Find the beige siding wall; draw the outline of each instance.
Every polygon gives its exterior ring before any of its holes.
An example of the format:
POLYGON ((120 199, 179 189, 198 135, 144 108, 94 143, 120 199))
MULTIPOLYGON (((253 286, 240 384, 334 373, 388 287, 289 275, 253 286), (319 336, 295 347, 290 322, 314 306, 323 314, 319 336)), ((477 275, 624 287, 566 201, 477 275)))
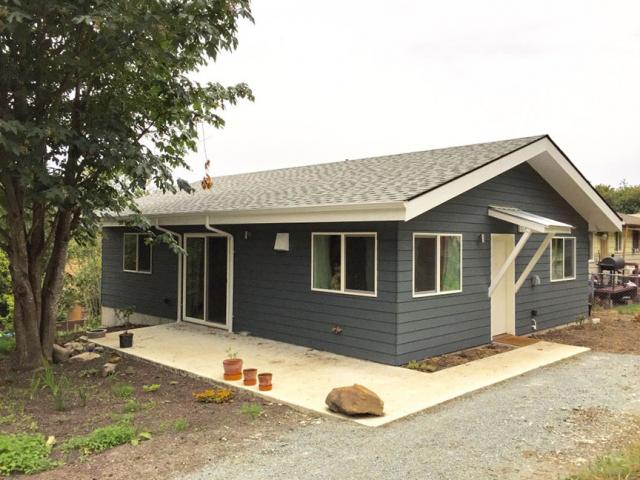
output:
POLYGON ((633 230, 640 230, 640 228, 625 228, 623 232, 619 232, 617 236, 615 232, 607 232, 606 236, 600 233, 591 233, 591 246, 590 269, 592 273, 596 273, 598 269, 597 264, 600 259, 614 254, 616 256, 624 256, 626 263, 636 263, 640 264, 640 250, 633 250, 633 230))

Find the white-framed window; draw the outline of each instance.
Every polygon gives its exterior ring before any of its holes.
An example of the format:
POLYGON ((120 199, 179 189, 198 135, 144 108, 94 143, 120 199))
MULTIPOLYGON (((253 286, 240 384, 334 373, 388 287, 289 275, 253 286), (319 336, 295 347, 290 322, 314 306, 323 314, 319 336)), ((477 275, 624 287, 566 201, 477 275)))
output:
POLYGON ((614 251, 617 252, 622 252, 622 233, 620 232, 614 232, 614 251))
POLYGON ((152 257, 152 246, 145 241, 150 235, 143 233, 123 233, 123 271, 127 272, 142 273, 151 273, 152 257))
POLYGON ((413 236, 413 296, 418 297, 462 292, 462 266, 463 262, 462 247, 462 234, 436 233, 421 233, 415 232, 413 236))
POLYGON ((550 278, 551 282, 570 280, 576 279, 576 237, 553 237, 550 246, 550 278))
POLYGON ((336 233, 332 232, 313 232, 311 240, 311 290, 317 291, 368 296, 377 296, 377 234, 373 232, 336 233))

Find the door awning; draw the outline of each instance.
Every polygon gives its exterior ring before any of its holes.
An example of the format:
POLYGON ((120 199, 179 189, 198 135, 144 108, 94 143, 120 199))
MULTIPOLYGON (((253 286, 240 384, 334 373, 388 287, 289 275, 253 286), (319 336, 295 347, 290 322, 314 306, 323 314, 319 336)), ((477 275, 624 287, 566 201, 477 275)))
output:
POLYGON ((512 207, 496 206, 489 206, 488 212, 488 216, 498 219, 517 225, 524 230, 529 230, 534 233, 571 233, 573 226, 568 224, 551 219, 516 208, 512 207))

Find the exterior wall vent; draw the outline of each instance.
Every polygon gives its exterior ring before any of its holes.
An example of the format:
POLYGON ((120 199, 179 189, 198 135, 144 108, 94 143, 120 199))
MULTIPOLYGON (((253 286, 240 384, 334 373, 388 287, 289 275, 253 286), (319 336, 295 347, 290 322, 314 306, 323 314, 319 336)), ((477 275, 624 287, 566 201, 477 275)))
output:
POLYGON ((289 233, 278 233, 277 232, 274 246, 274 250, 279 251, 289 251, 289 233))

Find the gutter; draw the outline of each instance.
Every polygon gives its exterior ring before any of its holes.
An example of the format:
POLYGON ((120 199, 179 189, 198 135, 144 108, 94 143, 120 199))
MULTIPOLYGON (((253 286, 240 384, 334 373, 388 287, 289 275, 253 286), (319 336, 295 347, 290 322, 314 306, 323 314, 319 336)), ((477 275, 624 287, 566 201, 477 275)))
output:
MULTIPOLYGON (((182 270, 183 254, 179 252, 178 257, 178 266, 177 299, 177 304, 176 321, 177 323, 182 321, 182 315, 181 317, 182 307, 182 270)), ((178 245, 182 248, 182 235, 179 233, 168 229, 159 225, 159 220, 156 218, 155 228, 176 238, 177 238, 178 245)))

